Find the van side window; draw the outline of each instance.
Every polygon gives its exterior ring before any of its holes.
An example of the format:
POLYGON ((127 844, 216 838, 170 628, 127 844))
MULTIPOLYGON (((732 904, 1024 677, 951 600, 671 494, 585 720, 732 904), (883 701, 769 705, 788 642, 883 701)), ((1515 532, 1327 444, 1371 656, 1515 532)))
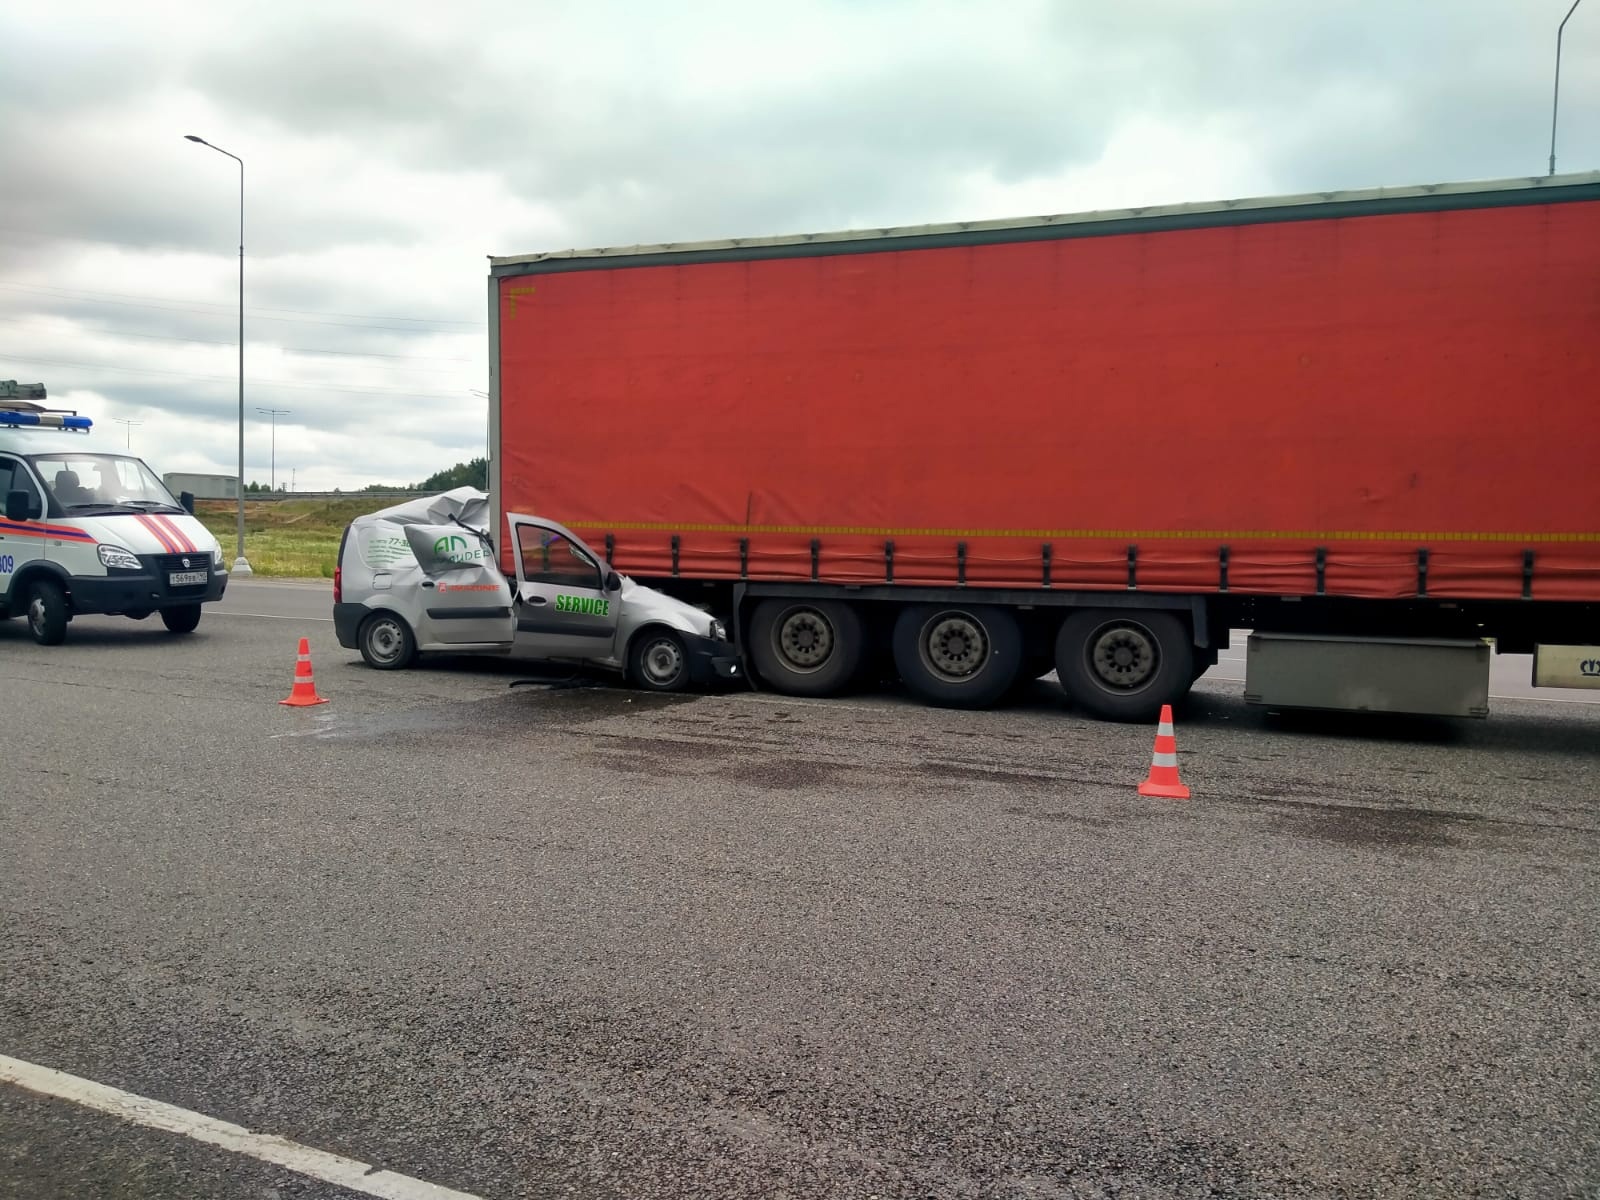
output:
POLYGON ((44 510, 42 497, 25 466, 20 461, 0 455, 0 507, 3 507, 3 499, 12 490, 21 490, 29 493, 29 519, 37 519, 43 515, 44 510))
POLYGON ((559 533, 539 526, 521 524, 517 526, 524 581, 599 589, 602 581, 598 565, 559 533))

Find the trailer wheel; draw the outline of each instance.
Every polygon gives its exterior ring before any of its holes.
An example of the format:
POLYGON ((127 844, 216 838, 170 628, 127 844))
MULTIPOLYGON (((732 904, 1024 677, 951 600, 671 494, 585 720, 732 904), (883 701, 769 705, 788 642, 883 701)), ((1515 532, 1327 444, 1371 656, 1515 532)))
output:
POLYGON ((1063 688, 1078 706, 1099 717, 1123 721, 1154 720, 1163 704, 1176 703, 1189 690, 1194 678, 1194 651, 1190 634, 1182 622, 1170 613, 1155 611, 1084 610, 1067 618, 1057 639, 1056 666, 1063 688))
POLYGON ((776 690, 791 695, 818 697, 837 694, 855 678, 862 661, 864 641, 861 618, 853 607, 839 601, 761 600, 753 613, 750 629, 750 652, 758 673, 776 690))
POLYGON ((983 708, 994 704, 1012 688, 1021 672, 1023 640, 1015 615, 1004 609, 986 606, 960 606, 931 605, 908 608, 897 619, 894 634, 895 661, 905 686, 926 702, 946 707, 983 708))

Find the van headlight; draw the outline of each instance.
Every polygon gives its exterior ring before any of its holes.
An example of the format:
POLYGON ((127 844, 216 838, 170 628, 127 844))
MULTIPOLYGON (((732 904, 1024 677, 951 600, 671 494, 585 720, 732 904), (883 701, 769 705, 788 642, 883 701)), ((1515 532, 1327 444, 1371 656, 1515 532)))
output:
POLYGON ((142 567, 138 557, 128 550, 119 546, 105 544, 101 544, 97 546, 97 555, 102 564, 109 569, 126 569, 137 570, 142 567))
POLYGON ((724 624, 719 620, 713 619, 710 624, 709 638, 718 641, 727 641, 727 634, 724 624))

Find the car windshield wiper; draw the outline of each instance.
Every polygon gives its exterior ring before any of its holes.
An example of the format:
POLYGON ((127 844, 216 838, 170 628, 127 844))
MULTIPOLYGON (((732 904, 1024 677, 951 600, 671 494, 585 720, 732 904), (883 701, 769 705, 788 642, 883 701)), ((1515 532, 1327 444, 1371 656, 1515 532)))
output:
POLYGON ((153 511, 160 510, 176 512, 186 512, 182 508, 162 501, 146 500, 125 500, 120 502, 118 506, 134 508, 143 511, 153 511))
POLYGON ((65 511, 85 515, 115 515, 125 513, 140 513, 162 511, 180 513, 186 511, 161 502, 153 501, 125 501, 123 502, 83 502, 61 506, 65 511))

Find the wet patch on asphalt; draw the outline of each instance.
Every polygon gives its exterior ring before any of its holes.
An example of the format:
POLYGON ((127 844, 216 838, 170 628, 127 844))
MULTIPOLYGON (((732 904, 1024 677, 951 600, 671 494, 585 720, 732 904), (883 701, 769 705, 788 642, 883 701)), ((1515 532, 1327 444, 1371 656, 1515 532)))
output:
POLYGON ((1377 808, 1319 804, 1300 801, 1277 800, 1266 802, 1273 810, 1274 823, 1283 831, 1349 847, 1373 847, 1414 850, 1444 849, 1461 845, 1459 835, 1469 828, 1479 825, 1482 819, 1473 814, 1420 809, 1377 808))
POLYGON ((714 777, 747 786, 772 790, 797 790, 834 781, 855 772, 852 765, 824 760, 793 758, 766 764, 751 761, 752 750, 764 749, 745 740, 661 738, 591 733, 585 735, 601 747, 583 755, 587 761, 613 771, 628 774, 714 777))

